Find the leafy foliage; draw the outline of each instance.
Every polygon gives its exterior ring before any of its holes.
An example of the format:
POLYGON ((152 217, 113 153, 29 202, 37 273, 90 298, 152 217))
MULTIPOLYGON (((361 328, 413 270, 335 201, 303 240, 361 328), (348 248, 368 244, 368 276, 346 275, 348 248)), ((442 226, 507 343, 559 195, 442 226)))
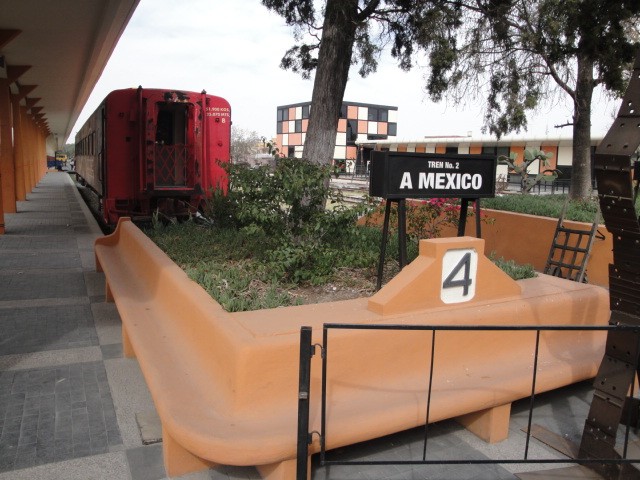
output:
POLYGON ((227 196, 215 191, 205 213, 211 217, 216 225, 231 227, 254 239, 258 239, 261 246, 258 256, 269 265, 271 280, 283 279, 296 283, 319 283, 330 277, 335 268, 346 265, 359 267, 369 265, 372 257, 365 255, 361 257, 347 255, 341 246, 360 243, 364 237, 362 232, 355 227, 357 218, 368 208, 364 202, 356 207, 347 207, 340 196, 330 190, 328 180, 330 172, 329 167, 316 165, 301 159, 282 158, 277 160, 275 169, 264 167, 250 168, 245 165, 226 165, 231 185, 227 196))
MULTIPOLYGON (((495 209, 548 217, 555 218, 559 217, 567 197, 566 195, 507 195, 500 197, 483 199, 482 204, 483 208, 495 209)), ((597 197, 592 197, 586 200, 570 200, 565 213, 565 219, 592 223, 599 208, 597 197)))
MULTIPOLYGON (((435 198, 427 200, 411 200, 406 203, 407 236, 414 245, 412 249, 416 252, 419 240, 439 237, 443 228, 450 226, 457 227, 460 214, 460 208, 459 201, 455 199, 435 198)), ((376 208, 367 214, 365 224, 370 225, 376 225, 384 215, 387 202, 383 200, 376 208)), ((389 225, 391 236, 397 236, 398 226, 398 218, 397 203, 393 202, 391 209, 389 225)), ((470 209, 469 215, 473 214, 470 209)))
MULTIPOLYGON (((366 222, 358 219, 372 208, 368 201, 354 207, 346 207, 338 195, 333 194, 318 178, 326 179, 327 169, 300 160, 281 159, 274 171, 261 167, 252 169, 245 165, 228 166, 231 183, 228 196, 216 191, 208 206, 213 222, 202 225, 193 221, 167 225, 157 222, 146 234, 228 311, 252 310, 297 304, 298 300, 292 292, 298 286, 327 284, 349 272, 349 280, 358 277, 373 290, 381 240, 380 222, 375 220, 375 211, 379 216, 385 205, 379 205, 366 222), (326 201, 329 208, 319 208, 321 201, 326 201), (314 180, 307 183, 306 176, 314 180)), ((442 198, 419 202, 410 202, 407 211, 407 224, 409 229, 408 260, 414 259, 418 253, 418 240, 438 235, 445 225, 456 224, 460 207, 442 198)), ((392 274, 398 271, 398 250, 397 235, 390 235, 385 269, 392 274)), ((393 214, 391 224, 397 230, 397 214, 393 214)))
POLYGON ((537 277, 534 267, 530 264, 519 264, 512 260, 507 260, 502 257, 496 258, 493 251, 489 257, 492 262, 493 262, 502 270, 509 275, 512 279, 517 280, 537 277))
POLYGON ((263 5, 283 16, 293 28, 297 44, 286 52, 280 66, 301 73, 306 79, 316 70, 311 112, 305 145, 305 156, 317 164, 330 163, 336 141, 325 132, 335 132, 350 65, 358 65, 362 77, 375 72, 380 53, 386 46, 404 71, 413 67, 416 53, 425 53, 429 60, 429 71, 425 78, 427 90, 432 100, 439 101, 445 96, 462 105, 476 97, 484 101, 484 129, 498 137, 506 133, 526 129, 528 117, 543 101, 555 99, 557 92, 565 92, 574 102, 573 128, 574 132, 572 196, 585 198, 589 195, 590 171, 589 147, 591 103, 594 89, 599 86, 616 96, 622 93, 637 46, 636 26, 640 17, 640 2, 629 0, 614 2, 602 0, 429 0, 414 2, 403 0, 326 0, 319 9, 313 0, 263 0, 263 5))

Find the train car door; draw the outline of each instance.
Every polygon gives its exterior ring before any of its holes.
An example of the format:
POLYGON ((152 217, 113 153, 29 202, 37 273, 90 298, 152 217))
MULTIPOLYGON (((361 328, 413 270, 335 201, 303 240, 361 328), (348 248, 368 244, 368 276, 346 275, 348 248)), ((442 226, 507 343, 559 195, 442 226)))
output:
POLYGON ((164 188, 187 187, 188 183, 187 178, 188 174, 187 169, 189 154, 187 135, 187 128, 190 110, 194 105, 182 103, 157 103, 157 119, 155 145, 155 188, 164 188))
POLYGON ((150 95, 146 100, 145 115, 145 154, 146 190, 156 192, 169 191, 192 190, 196 181, 195 162, 197 155, 195 145, 194 134, 196 118, 195 105, 186 98, 182 98, 174 92, 163 92, 163 94, 150 95))

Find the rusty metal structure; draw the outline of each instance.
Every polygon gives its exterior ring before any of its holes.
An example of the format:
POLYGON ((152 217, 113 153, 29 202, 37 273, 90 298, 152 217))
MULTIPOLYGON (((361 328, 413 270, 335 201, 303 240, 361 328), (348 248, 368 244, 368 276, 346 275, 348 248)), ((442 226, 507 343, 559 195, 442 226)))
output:
MULTIPOLYGON (((632 75, 616 119, 595 153, 595 170, 601 211, 606 227, 613 236, 613 262, 609 268, 610 307, 611 311, 610 323, 614 325, 640 326, 640 227, 634 204, 634 192, 631 180, 632 166, 631 158, 640 143, 640 55, 637 55, 632 75)), ((640 478, 640 473, 632 464, 609 461, 623 457, 616 450, 616 435, 620 424, 638 420, 639 399, 633 397, 634 382, 639 371, 640 331, 610 331, 607 338, 605 354, 594 382, 595 391, 583 432, 579 453, 579 458, 604 461, 589 465, 606 479, 640 478)))

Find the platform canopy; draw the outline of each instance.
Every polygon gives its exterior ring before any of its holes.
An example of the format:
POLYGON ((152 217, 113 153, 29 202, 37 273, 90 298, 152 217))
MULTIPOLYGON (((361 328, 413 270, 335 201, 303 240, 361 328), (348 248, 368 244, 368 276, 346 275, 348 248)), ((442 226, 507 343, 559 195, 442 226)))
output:
POLYGON ((79 115, 135 9, 140 0, 75 0, 53 1, 31 0, 0 0, 0 78, 8 78, 12 94, 20 95, 33 116, 47 128, 48 132, 56 137, 60 147, 69 136, 79 115))

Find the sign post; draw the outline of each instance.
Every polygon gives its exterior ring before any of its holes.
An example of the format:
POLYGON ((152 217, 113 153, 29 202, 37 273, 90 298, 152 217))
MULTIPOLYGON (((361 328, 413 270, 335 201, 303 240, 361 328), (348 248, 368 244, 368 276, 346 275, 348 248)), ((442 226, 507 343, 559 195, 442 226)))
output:
POLYGON ((458 236, 463 236, 465 232, 468 204, 469 200, 474 201, 476 217, 476 236, 480 238, 480 198, 494 197, 497 159, 490 155, 408 153, 402 152, 374 151, 371 156, 369 195, 387 199, 378 269, 377 290, 381 288, 384 261, 388 234, 389 220, 392 202, 398 202, 398 219, 399 265, 401 270, 406 264, 406 198, 461 198, 461 208, 459 221, 458 236))

